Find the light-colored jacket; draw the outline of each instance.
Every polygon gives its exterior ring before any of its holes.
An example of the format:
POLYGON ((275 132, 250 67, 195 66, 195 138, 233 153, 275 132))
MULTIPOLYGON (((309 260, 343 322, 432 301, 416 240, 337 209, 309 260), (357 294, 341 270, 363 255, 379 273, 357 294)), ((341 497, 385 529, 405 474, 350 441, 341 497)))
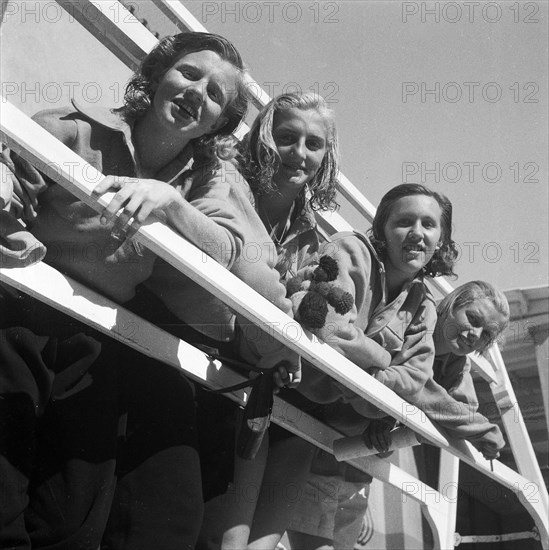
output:
POLYGON ((476 448, 486 455, 493 456, 506 445, 498 425, 493 424, 484 416, 478 412, 479 405, 470 371, 471 365, 468 357, 448 354, 435 357, 434 366, 434 375, 425 385, 413 404, 423 411, 430 419, 436 422, 447 431, 449 435, 456 438, 469 440, 476 448))
MULTIPOLYGON (((4 150, 2 160, 9 177, 2 193, 3 205, 11 224, 16 216, 23 219, 33 236, 47 248, 46 262, 120 303, 130 300, 134 295, 136 286, 150 278, 153 273, 156 256, 129 239, 122 243, 111 235, 113 224, 101 225, 99 213, 50 180, 17 155, 4 150)), ((188 147, 180 155, 155 175, 155 179, 169 183, 179 189, 189 205, 184 215, 188 230, 183 236, 205 251, 205 262, 212 258, 226 267, 287 314, 291 315, 291 303, 285 296, 285 290, 274 267, 277 259, 276 250, 250 200, 251 192, 247 184, 230 163, 220 162, 217 167, 189 168, 193 148, 188 147)), ((96 106, 76 106, 42 112, 33 117, 37 122, 104 175, 139 177, 131 138, 132 126, 124 119, 123 110, 110 110, 96 106)), ((178 281, 177 288, 155 287, 167 306, 189 324, 202 325, 208 321, 223 331, 225 319, 217 317, 217 310, 202 298, 208 295, 195 283, 176 272, 171 281, 178 281), (202 297, 193 303, 188 296, 202 297)), ((19 255, 23 265, 26 251, 11 251, 11 266, 19 255)), ((171 269, 167 264, 161 263, 159 269, 171 269)))
MULTIPOLYGON (((406 400, 412 401, 432 375, 432 367, 434 355, 433 331, 436 323, 436 309, 434 299, 426 287, 420 275, 403 286, 398 296, 389 302, 387 298, 385 268, 367 238, 357 233, 342 233, 333 237, 331 241, 320 246, 320 255, 328 254, 338 261, 339 273, 334 284, 354 296, 354 305, 350 312, 341 316, 330 307, 324 328, 311 331, 317 336, 406 400)), ((313 401, 320 403, 333 403, 339 401, 351 404, 354 410, 362 416, 370 418, 383 417, 384 413, 323 373, 309 365, 304 365, 303 380, 297 390, 313 401)))

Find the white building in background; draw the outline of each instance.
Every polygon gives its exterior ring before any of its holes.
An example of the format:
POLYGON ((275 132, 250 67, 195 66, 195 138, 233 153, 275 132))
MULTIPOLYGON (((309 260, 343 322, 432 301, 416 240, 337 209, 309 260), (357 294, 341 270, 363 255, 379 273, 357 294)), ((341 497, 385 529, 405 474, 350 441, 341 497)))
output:
POLYGON ((547 487, 549 483, 549 355, 549 286, 507 290, 505 294, 511 307, 511 321, 506 333, 502 353, 508 373, 515 391, 547 487))

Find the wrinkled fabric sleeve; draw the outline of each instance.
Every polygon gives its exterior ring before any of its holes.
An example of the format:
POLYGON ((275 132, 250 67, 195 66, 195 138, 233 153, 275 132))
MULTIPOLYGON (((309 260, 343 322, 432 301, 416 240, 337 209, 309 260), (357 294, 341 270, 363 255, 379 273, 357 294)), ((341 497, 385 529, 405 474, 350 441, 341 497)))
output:
MULTIPOLYGON (((366 336, 363 327, 356 325, 359 318, 368 314, 360 309, 370 307, 367 296, 372 266, 372 258, 370 252, 361 240, 352 235, 321 245, 319 255, 329 255, 337 261, 339 272, 333 285, 350 293, 354 300, 352 309, 344 315, 339 314, 329 305, 324 327, 310 331, 316 336, 364 370, 369 370, 373 367, 386 368, 391 364, 391 354, 372 339, 366 336)), ((305 362, 303 366, 303 380, 297 390, 315 403, 329 403, 341 399, 354 403, 360 401, 368 404, 353 392, 318 369, 305 362)))
POLYGON ((370 252, 360 240, 353 236, 349 236, 330 243, 324 243, 320 249, 319 255, 329 254, 337 261, 339 270, 337 278, 333 282, 334 286, 350 293, 354 300, 353 306, 349 312, 343 315, 339 314, 329 305, 325 323, 322 328, 311 330, 320 340, 328 344, 358 366, 365 370, 375 367, 382 368, 389 367, 391 360, 391 355, 386 350, 372 339, 365 335, 364 330, 356 324, 359 313, 358 308, 362 305, 364 296, 368 291, 369 278, 372 267, 372 260, 370 252))
MULTIPOLYGON (((252 204, 253 199, 248 184, 230 163, 221 163, 220 168, 212 172, 203 171, 194 175, 192 181, 188 178, 183 187, 184 194, 187 198, 191 216, 207 218, 204 222, 191 226, 189 221, 189 240, 204 251, 203 262, 217 261, 245 283, 288 315, 292 316, 291 303, 286 297, 286 291, 275 268, 277 255, 274 244, 268 235, 252 204), (218 228, 210 231, 211 223, 218 228)), ((254 364, 260 357, 283 350, 285 346, 277 341, 269 327, 267 335, 243 315, 236 314, 220 300, 194 282, 160 261, 146 286, 161 298, 170 310, 181 319, 214 339, 225 341, 233 338, 235 322, 238 326, 236 345, 244 360, 254 364)))
MULTIPOLYGON (((38 196, 53 182, 46 178, 32 165, 14 152, 4 147, 0 156, 0 208, 3 212, 0 217, 0 264, 4 267, 23 267, 37 262, 43 259, 46 253, 46 247, 31 234, 18 220, 31 224, 38 214, 38 196)), ((44 111, 34 115, 33 120, 69 147, 73 142, 77 131, 76 124, 73 120, 60 120, 58 112, 44 111)))
POLYGON ((430 298, 426 296, 405 331, 402 349, 393 354, 389 367, 383 370, 378 370, 372 373, 375 378, 404 398, 408 400, 420 391, 424 384, 433 374, 434 344, 432 335, 436 324, 436 310, 434 304, 430 298))
POLYGON ((474 388, 472 378, 468 369, 463 375, 459 385, 449 391, 430 378, 416 400, 410 401, 425 413, 427 417, 434 421, 446 430, 450 436, 460 439, 467 439, 481 452, 489 456, 493 456, 506 445, 499 426, 491 423, 488 419, 478 412, 478 402, 474 388))
MULTIPOLYGON (((275 267, 278 259, 278 254, 274 243, 267 232, 255 208, 255 201, 249 185, 245 179, 240 175, 234 181, 234 191, 238 198, 242 211, 242 221, 246 227, 246 237, 242 252, 233 265, 231 272, 275 306, 289 317, 287 324, 294 324, 291 300, 286 297, 286 288, 280 280, 280 274, 275 267)), ((296 353, 291 351, 282 343, 275 338, 272 325, 265 325, 261 328, 249 320, 243 315, 236 313, 236 323, 238 328, 236 345, 238 352, 245 361, 255 363, 260 357, 275 356, 283 354, 284 358, 292 358, 295 364, 298 357, 296 353)))
MULTIPOLYGON (((222 162, 218 168, 202 168, 193 170, 187 179, 191 182, 190 187, 184 194, 186 199, 177 214, 177 223, 173 224, 178 232, 216 261, 230 270, 234 262, 242 253, 246 234, 245 220, 246 208, 235 184, 235 178, 239 175, 233 169, 227 168, 228 162, 222 162)), ((206 255, 203 261, 207 261, 206 255)))
MULTIPOLYGON (((246 217, 244 198, 240 196, 235 185, 235 179, 239 175, 232 169, 227 169, 228 163, 222 163, 216 168, 207 168, 192 170, 184 174, 178 187, 185 200, 183 207, 178 213, 177 231, 204 252, 201 260, 205 263, 214 261, 231 270, 237 258, 241 255, 246 237, 246 217)), ((166 307, 180 319, 200 332, 219 341, 225 341, 233 338, 234 328, 234 315, 229 307, 200 285, 163 260, 157 260, 151 277, 145 282, 145 286, 162 300, 166 307)))
MULTIPOLYGON (((425 291, 423 300, 417 309, 412 320, 405 330, 402 348, 393 355, 389 366, 384 369, 371 369, 370 374, 377 380, 392 390, 402 398, 408 401, 413 401, 416 395, 420 393, 424 385, 433 376, 434 344, 432 336, 436 322, 436 308, 430 296, 425 291)), ((378 418, 386 414, 366 401, 353 398, 352 405, 359 413, 372 418, 378 418)))

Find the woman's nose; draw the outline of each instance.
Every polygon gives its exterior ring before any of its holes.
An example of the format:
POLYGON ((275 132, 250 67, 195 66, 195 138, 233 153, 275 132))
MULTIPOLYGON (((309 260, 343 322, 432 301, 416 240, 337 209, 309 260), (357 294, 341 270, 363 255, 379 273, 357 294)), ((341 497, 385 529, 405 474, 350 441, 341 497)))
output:
POLYGON ((204 96, 204 84, 200 81, 196 81, 189 85, 186 90, 185 94, 189 100, 196 102, 198 104, 202 103, 204 96))
POLYGON ((291 150, 291 154, 296 157, 300 159, 304 159, 306 157, 305 148, 305 144, 299 141, 297 141, 293 146, 291 150))
POLYGON ((482 327, 470 327, 469 331, 468 332, 468 337, 469 341, 475 342, 479 340, 480 339, 482 335, 483 329, 482 327))
POLYGON ((412 226, 409 232, 409 237, 413 239, 421 240, 423 238, 423 234, 421 229, 422 227, 420 223, 418 222, 412 226))

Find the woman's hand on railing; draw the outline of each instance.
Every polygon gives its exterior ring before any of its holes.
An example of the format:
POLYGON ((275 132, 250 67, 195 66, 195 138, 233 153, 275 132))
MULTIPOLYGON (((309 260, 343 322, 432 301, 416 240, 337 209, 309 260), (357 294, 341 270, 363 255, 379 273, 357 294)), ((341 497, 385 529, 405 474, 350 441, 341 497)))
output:
POLYGON ((182 196, 175 188, 168 184, 154 179, 141 179, 125 177, 107 176, 94 188, 94 195, 102 195, 107 192, 115 192, 115 195, 109 204, 102 213, 101 222, 105 225, 111 222, 118 212, 122 210, 116 223, 119 231, 127 232, 132 221, 142 224, 153 211, 157 213, 183 200, 182 196))
POLYGON ((264 356, 258 361, 257 368, 262 371, 272 370, 274 383, 276 384, 275 393, 277 393, 277 389, 285 388, 294 388, 298 386, 301 380, 301 358, 297 353, 285 347, 281 350, 264 356))
POLYGON ((391 418, 383 418, 381 419, 372 419, 362 435, 365 444, 368 449, 372 449, 374 448, 382 455, 381 458, 384 458, 391 453, 390 449, 392 442, 391 430, 395 427, 395 420, 391 418))
POLYGON ((475 444, 478 442, 472 441, 471 442, 482 454, 485 459, 491 461, 496 459, 500 457, 499 448, 495 445, 489 443, 475 444))

